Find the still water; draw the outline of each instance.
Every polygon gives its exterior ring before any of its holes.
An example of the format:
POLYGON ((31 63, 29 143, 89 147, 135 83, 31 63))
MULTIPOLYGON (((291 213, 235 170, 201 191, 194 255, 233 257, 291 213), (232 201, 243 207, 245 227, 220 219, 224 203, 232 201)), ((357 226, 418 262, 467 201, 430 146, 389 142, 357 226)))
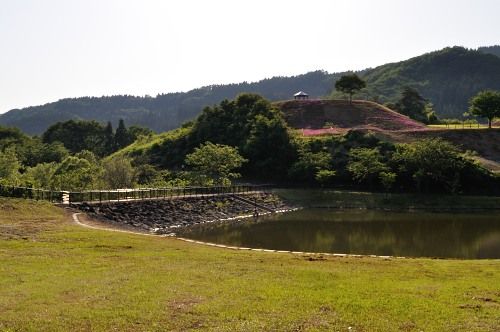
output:
POLYGON ((254 219, 247 219, 235 222, 199 225, 182 231, 181 236, 208 242, 246 247, 297 251, 383 255, 417 257, 467 258, 500 258, 500 216, 499 212, 489 213, 441 213, 419 212, 388 212, 376 210, 345 210, 313 208, 308 208, 293 212, 254 219))

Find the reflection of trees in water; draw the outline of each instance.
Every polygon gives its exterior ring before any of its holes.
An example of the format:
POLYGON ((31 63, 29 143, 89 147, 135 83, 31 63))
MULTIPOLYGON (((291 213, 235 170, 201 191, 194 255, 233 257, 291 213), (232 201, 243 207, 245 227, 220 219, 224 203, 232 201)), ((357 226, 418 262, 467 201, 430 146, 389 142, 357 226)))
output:
POLYGON ((500 250, 500 218, 496 216, 477 214, 473 215, 441 213, 390 213, 379 211, 341 211, 310 209, 266 218, 258 222, 244 222, 233 225, 227 224, 210 227, 203 227, 193 231, 192 237, 208 241, 235 245, 275 249, 320 252, 328 252, 408 256, 479 258, 498 258, 500 250))

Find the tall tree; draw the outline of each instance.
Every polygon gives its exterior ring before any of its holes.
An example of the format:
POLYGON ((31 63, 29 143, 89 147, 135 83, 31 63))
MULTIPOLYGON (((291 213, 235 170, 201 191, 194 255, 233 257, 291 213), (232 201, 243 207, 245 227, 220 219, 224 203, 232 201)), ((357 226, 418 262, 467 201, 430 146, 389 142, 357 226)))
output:
POLYGON ((136 178, 135 170, 132 165, 130 159, 124 156, 115 156, 115 157, 104 160, 103 165, 104 170, 103 174, 103 178, 104 182, 107 187, 112 189, 125 188, 132 188, 135 186, 136 178))
POLYGON ((99 123, 95 121, 80 121, 71 120, 64 122, 58 122, 47 129, 42 136, 43 143, 52 143, 57 141, 62 143, 70 152, 77 153, 83 150, 89 150, 97 155, 104 156, 104 127, 99 123))
POLYGON ((360 78, 355 74, 350 75, 345 75, 335 82, 335 89, 349 95, 349 103, 352 104, 352 96, 357 92, 366 87, 366 82, 360 78))
POLYGON ((401 97, 398 102, 394 106, 395 110, 413 119, 421 122, 428 123, 433 113, 432 105, 428 104, 428 101, 414 88, 407 86, 402 89, 401 97))
POLYGON ((352 175, 353 180, 362 183, 366 183, 372 186, 376 180, 380 180, 380 173, 387 172, 389 167, 384 163, 382 154, 378 148, 359 148, 354 148, 349 151, 349 161, 347 167, 348 170, 352 175))
POLYGON ((56 186, 54 175, 59 165, 53 161, 49 163, 40 163, 33 167, 28 167, 23 175, 24 185, 31 187, 56 190, 55 184, 56 186))
POLYGON ((480 92, 470 100, 470 104, 469 113, 476 116, 483 117, 488 119, 488 127, 491 128, 491 124, 494 117, 500 117, 500 91, 485 90, 480 92))
POLYGON ((237 169, 241 167, 246 160, 239 154, 237 148, 225 145, 215 144, 207 142, 196 149, 192 153, 187 155, 185 160, 186 164, 192 167, 195 172, 199 174, 198 178, 208 178, 213 184, 220 185, 227 185, 231 183, 231 179, 238 178, 241 174, 233 172, 237 169))
MULTIPOLYGON (((250 160, 244 167, 244 172, 265 179, 274 179, 278 176, 286 177, 287 165, 295 159, 295 155, 287 125, 281 112, 261 96, 254 94, 241 94, 233 101, 224 100, 218 105, 211 107, 206 107, 194 123, 193 129, 190 135, 192 142, 196 142, 195 146, 208 141, 219 144, 223 144, 237 147, 244 158, 250 160)), ((172 155, 171 159, 176 158, 172 155)))
POLYGON ((114 138, 115 138, 116 148, 120 149, 132 143, 130 134, 125 126, 124 121, 123 119, 120 119, 119 122, 114 138))
POLYGON ((475 169, 473 162, 463 155, 458 148, 450 143, 439 138, 431 138, 418 141, 406 144, 400 144, 396 145, 396 150, 392 155, 391 162, 399 172, 399 176, 403 182, 409 183, 413 182, 417 190, 429 192, 450 192, 454 193, 458 192, 463 181, 463 171, 475 169))
POLYGON ((106 126, 104 129, 104 142, 106 154, 107 156, 115 151, 115 139, 113 130, 112 125, 110 121, 108 121, 106 126))
POLYGON ((14 148, 9 148, 4 151, 0 151, 0 184, 18 185, 20 175, 19 172, 21 165, 18 160, 14 148))
POLYGON ((73 156, 69 156, 60 163, 57 166, 53 175, 53 186, 58 190, 84 190, 92 188, 93 185, 96 179, 96 175, 93 169, 93 165, 88 160, 73 156))

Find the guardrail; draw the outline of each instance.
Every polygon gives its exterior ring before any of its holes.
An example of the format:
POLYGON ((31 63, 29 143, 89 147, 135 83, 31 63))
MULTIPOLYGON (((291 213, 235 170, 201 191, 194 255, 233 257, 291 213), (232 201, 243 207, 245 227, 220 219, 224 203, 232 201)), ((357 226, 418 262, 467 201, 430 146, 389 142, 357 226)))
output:
POLYGON ((65 196, 67 196, 67 192, 32 188, 26 187, 20 187, 12 186, 0 185, 0 196, 8 197, 29 199, 40 200, 45 200, 51 202, 58 203, 62 203, 65 196))
POLYGON ((217 195, 236 194, 241 194, 256 191, 262 191, 269 186, 263 185, 235 185, 231 186, 194 187, 164 188, 150 188, 128 189, 104 190, 91 190, 79 192, 69 192, 69 203, 108 202, 113 202, 139 200, 162 199, 169 199, 181 197, 200 197, 217 195))
POLYGON ((158 188, 119 189, 111 190, 89 190, 77 192, 60 191, 56 191, 24 187, 8 186, 0 185, 0 196, 50 201, 51 202, 67 204, 113 202, 137 200, 164 199, 169 199, 181 197, 201 197, 217 195, 238 194, 242 194, 257 191, 264 191, 270 185, 241 185, 223 186, 201 187, 158 188))

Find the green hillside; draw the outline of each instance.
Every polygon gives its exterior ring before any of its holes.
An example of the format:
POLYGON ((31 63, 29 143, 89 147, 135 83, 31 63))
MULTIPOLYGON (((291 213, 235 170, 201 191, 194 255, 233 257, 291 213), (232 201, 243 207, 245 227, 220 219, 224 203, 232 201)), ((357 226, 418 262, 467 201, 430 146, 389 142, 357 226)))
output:
POLYGON ((316 71, 305 74, 291 77, 277 77, 262 80, 258 82, 208 86, 181 93, 160 94, 155 97, 140 97, 127 95, 95 97, 88 97, 65 99, 43 105, 12 110, 0 116, 0 125, 17 127, 29 134, 41 134, 51 125, 59 121, 64 121, 72 119, 81 120, 94 120, 104 123, 110 120, 115 128, 120 118, 124 120, 127 126, 136 125, 148 127, 157 132, 161 132, 179 127, 183 123, 196 117, 204 107, 214 105, 225 99, 231 99, 240 93, 245 92, 257 93, 270 100, 287 100, 296 92, 305 88, 312 97, 318 97, 328 95, 338 74, 330 74, 323 71, 316 71))
POLYGON ((496 45, 492 46, 480 47, 477 49, 481 52, 488 54, 492 54, 500 57, 500 45, 496 45))
MULTIPOLYGON (((236 84, 207 86, 186 92, 162 94, 152 97, 148 96, 142 97, 124 95, 118 96, 88 97, 65 99, 44 105, 12 110, 0 116, 0 125, 17 127, 29 134, 40 134, 56 122, 72 119, 105 121, 111 121, 115 127, 121 117, 128 126, 137 125, 148 127, 158 132, 164 131, 179 127, 183 123, 196 117, 204 107, 216 104, 225 99, 231 99, 240 93, 246 92, 257 93, 272 101, 288 100, 296 92, 300 90, 306 91, 313 98, 331 95, 335 82, 343 73, 330 74, 324 71, 316 71, 292 77, 276 77, 252 83, 245 82, 236 84)), ((376 101, 380 103, 396 102, 404 86, 412 86, 433 103, 437 114, 442 118, 459 117, 467 110, 469 98, 484 89, 500 89, 500 58, 494 55, 500 51, 499 46, 470 50, 460 47, 448 48, 396 63, 392 63, 358 72, 367 82, 367 88, 356 98, 376 101)), ((336 99, 342 95, 334 91, 333 95, 336 99)))
MULTIPOLYGON (((422 95, 433 103, 437 114, 442 118, 455 117, 461 117, 463 113, 467 111, 469 99, 478 92, 485 89, 493 89, 500 90, 500 58, 491 54, 486 54, 480 51, 470 50, 460 47, 453 47, 426 54, 401 62, 388 64, 360 73, 367 83, 367 88, 356 97, 374 100, 383 103, 396 101, 399 97, 403 86, 410 86, 416 88, 422 95)), ((339 96, 338 91, 333 94, 339 96)))

